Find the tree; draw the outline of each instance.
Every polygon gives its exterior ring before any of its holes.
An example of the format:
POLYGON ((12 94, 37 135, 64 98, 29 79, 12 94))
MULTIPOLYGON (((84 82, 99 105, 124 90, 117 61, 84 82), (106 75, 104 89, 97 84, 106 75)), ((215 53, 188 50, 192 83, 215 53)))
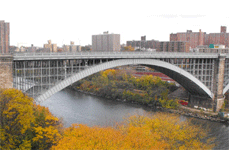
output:
POLYGON ((48 149, 53 145, 57 144, 61 137, 61 132, 63 127, 61 122, 58 118, 53 116, 48 109, 48 108, 38 105, 34 105, 34 113, 35 121, 31 130, 31 132, 35 135, 32 139, 32 148, 35 149, 48 149))
POLYGON ((59 140, 61 136, 60 134, 62 129, 62 124, 60 120, 52 115, 47 108, 39 105, 33 104, 33 99, 24 94, 20 91, 15 89, 0 89, 0 137, 1 135, 0 142, 0 149, 48 149, 52 146, 56 144, 59 140))
POLYGON ((20 91, 15 89, 10 89, 6 90, 0 89, 0 121, 1 141, 1 145, 0 149, 14 149, 22 147, 26 147, 27 148, 31 147, 31 144, 28 138, 29 134, 27 131, 31 126, 31 122, 34 122, 33 111, 33 99, 25 95, 20 91))
POLYGON ((134 47, 133 47, 130 45, 123 48, 125 49, 123 50, 128 51, 134 51, 135 50, 134 47))
POLYGON ((52 147, 53 150, 66 149, 208 149, 213 148, 214 145, 210 144, 214 139, 209 139, 205 141, 204 139, 207 135, 204 129, 198 126, 192 124, 188 121, 180 121, 179 116, 168 114, 162 113, 158 113, 152 116, 148 115, 142 116, 132 116, 128 118, 122 123, 114 127, 89 127, 85 125, 79 124, 75 124, 65 130, 63 137, 57 145, 52 147))

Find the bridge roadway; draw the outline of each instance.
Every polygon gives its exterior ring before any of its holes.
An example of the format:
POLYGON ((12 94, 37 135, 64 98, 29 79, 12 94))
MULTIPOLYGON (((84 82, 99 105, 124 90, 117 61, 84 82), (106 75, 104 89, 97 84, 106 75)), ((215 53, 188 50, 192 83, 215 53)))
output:
MULTIPOLYGON (((141 65, 153 68, 165 74, 173 79, 183 86, 191 95, 203 97, 212 99, 219 109, 223 102, 223 95, 229 88, 229 54, 207 53, 193 53, 171 52, 79 52, 75 53, 17 53, 13 55, 13 73, 15 78, 21 79, 23 78, 28 80, 32 83, 38 83, 28 91, 24 91, 38 100, 42 100, 46 99, 57 92, 79 80, 97 72, 107 69, 127 65, 141 65)), ((20 89, 20 81, 16 80, 19 83, 14 83, 14 87, 20 89)))
MULTIPOLYGON (((64 59, 86 59, 95 58, 93 59, 99 58, 97 59, 104 58, 140 58, 138 59, 147 58, 194 58, 218 58, 219 53, 193 53, 173 52, 84 52, 68 53, 62 52, 64 53, 15 53, 13 57, 14 57, 14 60, 45 60, 64 59)), ((229 58, 229 54, 228 55, 227 53, 226 58, 229 58)))

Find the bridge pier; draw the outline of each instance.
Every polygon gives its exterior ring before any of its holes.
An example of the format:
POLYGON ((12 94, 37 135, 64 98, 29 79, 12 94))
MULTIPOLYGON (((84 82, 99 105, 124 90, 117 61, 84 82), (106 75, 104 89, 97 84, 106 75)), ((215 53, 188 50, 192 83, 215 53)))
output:
POLYGON ((214 101, 213 110, 218 112, 221 108, 224 102, 223 88, 224 78, 225 63, 226 55, 220 54, 219 53, 218 60, 217 59, 216 64, 214 76, 215 82, 213 84, 214 89, 213 90, 214 94, 213 101, 214 101))
POLYGON ((13 88, 13 77, 12 68, 13 56, 11 55, 0 55, 0 87, 5 88, 13 88))

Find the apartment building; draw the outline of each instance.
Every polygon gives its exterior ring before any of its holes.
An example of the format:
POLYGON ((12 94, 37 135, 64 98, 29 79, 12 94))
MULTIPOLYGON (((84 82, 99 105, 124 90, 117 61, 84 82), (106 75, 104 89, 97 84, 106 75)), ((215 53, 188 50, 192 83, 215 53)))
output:
POLYGON ((10 34, 10 24, 2 20, 0 20, 0 53, 9 53, 10 37, 9 38, 10 34))
POLYGON ((159 47, 157 49, 158 52, 189 52, 190 48, 190 43, 188 42, 172 41, 167 41, 163 42, 159 42, 159 47))
POLYGON ((220 33, 214 33, 206 34, 205 37, 205 45, 215 44, 219 44, 224 45, 227 47, 229 47, 229 33, 226 33, 227 28, 225 27, 227 26, 221 26, 221 28, 220 33))
POLYGON ((130 46, 130 45, 135 48, 139 48, 143 49, 141 48, 150 49, 157 49, 159 45, 159 41, 155 40, 151 39, 153 40, 148 40, 147 42, 146 37, 147 36, 141 36, 141 40, 137 41, 133 40, 134 41, 128 41, 126 42, 126 46, 130 46))
POLYGON ((200 45, 204 45, 204 38, 206 33, 205 33, 200 30, 198 31, 200 32, 192 32, 192 30, 187 30, 187 32, 182 33, 170 34, 170 41, 183 41, 188 42, 190 43, 190 47, 193 48, 194 48, 200 45))
POLYGON ((53 44, 52 45, 51 40, 48 40, 48 44, 44 44, 44 51, 49 52, 57 52, 57 44, 53 44))
POLYGON ((108 31, 102 34, 96 35, 92 35, 92 51, 120 51, 120 34, 109 34, 108 31))
POLYGON ((170 34, 170 41, 185 41, 190 43, 190 47, 192 48, 196 48, 198 46, 204 45, 217 44, 221 44, 227 46, 225 47, 229 47, 229 33, 226 33, 226 26, 221 26, 221 30, 220 33, 212 33, 206 34, 206 32, 202 32, 200 29, 199 32, 192 32, 192 30, 187 30, 187 32, 176 33, 174 34, 170 34))
POLYGON ((81 51, 81 46, 79 45, 75 45, 73 41, 72 42, 71 40, 70 45, 63 45, 63 51, 66 52, 77 52, 81 51))
POLYGON ((126 45, 128 46, 132 45, 131 46, 135 48, 148 49, 156 49, 156 51, 161 52, 159 51, 168 52, 189 52, 190 44, 189 42, 172 41, 166 41, 150 40, 146 41, 146 36, 141 36, 141 40, 139 41, 127 41, 126 45))

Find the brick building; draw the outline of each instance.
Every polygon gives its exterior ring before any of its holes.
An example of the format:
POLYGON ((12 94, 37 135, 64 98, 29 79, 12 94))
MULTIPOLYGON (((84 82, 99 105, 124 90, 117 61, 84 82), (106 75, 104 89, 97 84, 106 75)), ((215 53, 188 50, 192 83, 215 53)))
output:
POLYGON ((199 32, 192 32, 192 30, 187 30, 187 32, 183 32, 174 34, 170 34, 170 41, 183 41, 190 42, 190 47, 192 48, 196 48, 197 46, 213 44, 221 44, 227 46, 225 47, 229 47, 229 33, 226 33, 226 28, 225 26, 221 26, 221 32, 219 33, 212 33, 206 34, 206 32, 202 32, 200 29, 199 32))
POLYGON ((135 48, 137 47, 143 49, 141 48, 150 49, 156 49, 156 51, 173 52, 189 52, 189 48, 190 46, 189 42, 172 41, 166 41, 162 42, 155 40, 146 40, 146 36, 142 36, 140 41, 127 41, 126 45, 128 46, 130 45, 135 48))
POLYGON ((146 37, 147 36, 141 36, 141 40, 137 41, 133 40, 134 41, 128 41, 126 42, 126 46, 130 46, 130 45, 135 48, 137 47, 140 48, 144 48, 149 49, 149 48, 153 49, 157 49, 158 46, 159 48, 159 41, 155 40, 151 39, 153 40, 148 40, 147 42, 146 37))
POLYGON ((188 42, 190 43, 190 47, 193 48, 194 48, 200 45, 204 45, 204 38, 206 33, 203 33, 200 29, 199 32, 192 32, 192 30, 187 30, 187 32, 182 33, 170 34, 170 41, 183 41, 188 42))
POLYGON ((120 45, 120 34, 109 34, 108 31, 102 34, 98 35, 92 35, 92 51, 120 51, 121 46, 120 45))
POLYGON ((9 23, 6 22, 5 24, 5 22, 0 20, 0 53, 9 53, 10 38, 9 35, 10 32, 9 23))
POLYGON ((157 51, 162 52, 189 52, 190 44, 189 42, 172 41, 171 41, 167 41, 163 42, 159 42, 159 48, 158 46, 157 51))
POLYGON ((205 37, 205 45, 214 44, 221 44, 227 46, 225 47, 229 47, 229 33, 226 33, 226 26, 221 26, 221 32, 219 33, 214 33, 206 34, 205 37))

